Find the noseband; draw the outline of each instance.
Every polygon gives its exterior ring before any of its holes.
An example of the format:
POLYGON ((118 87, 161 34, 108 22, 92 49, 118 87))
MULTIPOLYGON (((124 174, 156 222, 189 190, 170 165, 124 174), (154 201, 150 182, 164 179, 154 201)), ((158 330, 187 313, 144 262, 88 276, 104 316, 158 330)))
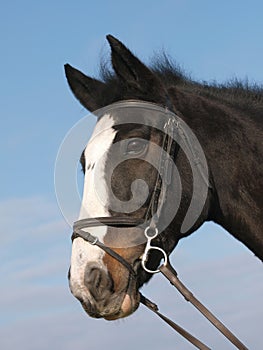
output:
POLYGON ((145 221, 132 218, 124 217, 98 217, 96 218, 91 218, 87 219, 79 220, 74 223, 73 227, 72 242, 76 238, 80 237, 89 243, 98 246, 108 254, 117 260, 123 265, 124 265, 133 277, 136 278, 137 275, 133 268, 124 258, 109 247, 100 242, 98 238, 94 236, 90 233, 83 230, 83 228, 95 227, 102 226, 111 226, 121 228, 125 228, 138 226, 144 223, 145 221))
MULTIPOLYGON (((194 296, 181 282, 178 278, 177 274, 170 264, 167 254, 164 249, 151 243, 155 240, 162 240, 158 230, 158 224, 167 195, 168 190, 172 179, 172 168, 171 159, 176 160, 180 148, 178 143, 174 141, 178 137, 182 137, 195 158, 194 150, 188 137, 180 128, 179 117, 175 114, 166 109, 170 116, 164 125, 163 130, 164 134, 162 142, 162 147, 163 151, 160 156, 156 181, 145 217, 141 219, 134 218, 127 216, 99 217, 82 219, 75 222, 73 228, 72 241, 79 237, 83 239, 87 242, 100 248, 119 262, 128 270, 132 278, 137 279, 137 274, 132 266, 120 255, 111 248, 102 243, 99 239, 85 229, 101 226, 123 228, 140 227, 144 232, 146 243, 145 249, 141 259, 141 263, 144 270, 149 273, 155 273, 160 272, 176 287, 186 300, 191 302, 222 334, 240 350, 248 350, 246 346, 231 332, 202 304, 194 296), (147 267, 147 263, 149 252, 155 250, 162 254, 163 262, 161 266, 155 270, 151 270, 147 267)), ((141 294, 140 301, 186 339, 198 348, 202 350, 209 350, 210 348, 172 321, 158 311, 157 305, 152 302, 141 294)), ((209 188, 211 187, 197 160, 196 165, 203 179, 209 188)), ((139 104, 145 104, 145 102, 139 102, 139 104)), ((160 106, 153 106, 160 109, 160 106)))

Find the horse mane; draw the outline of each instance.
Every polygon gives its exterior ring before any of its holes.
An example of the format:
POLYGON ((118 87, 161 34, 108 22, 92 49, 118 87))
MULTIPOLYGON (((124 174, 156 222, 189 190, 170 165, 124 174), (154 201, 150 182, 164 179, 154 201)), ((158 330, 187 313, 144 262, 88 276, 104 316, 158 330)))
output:
MULTIPOLYGON (((215 81, 210 82, 204 81, 197 81, 193 79, 172 59, 165 53, 162 53, 154 57, 149 67, 159 78, 167 89, 171 87, 175 87, 179 89, 183 92, 189 92, 209 99, 241 111, 257 121, 262 123, 263 111, 263 86, 255 83, 250 83, 248 79, 242 80, 234 78, 224 83, 218 83, 215 81)), ((119 95, 120 85, 116 76, 109 66, 108 62, 104 60, 101 60, 100 71, 100 77, 109 88, 108 90, 112 96, 112 94, 119 95)))

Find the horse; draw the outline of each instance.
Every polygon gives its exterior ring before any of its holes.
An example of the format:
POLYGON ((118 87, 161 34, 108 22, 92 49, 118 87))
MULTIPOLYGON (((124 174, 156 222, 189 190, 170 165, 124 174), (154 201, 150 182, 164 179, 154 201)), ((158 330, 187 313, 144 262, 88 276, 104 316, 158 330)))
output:
POLYGON ((87 76, 69 64, 65 65, 66 78, 74 95, 85 108, 95 114, 97 121, 92 137, 81 155, 80 160, 84 175, 83 197, 79 219, 89 237, 85 239, 77 234, 73 235, 71 263, 68 277, 71 292, 81 303, 84 309, 90 317, 114 320, 128 316, 138 308, 140 301, 139 289, 150 279, 162 260, 174 250, 179 240, 192 234, 206 221, 212 221, 220 225, 255 254, 259 259, 263 260, 263 233, 262 197, 263 179, 262 146, 263 91, 261 86, 245 84, 238 81, 221 84, 194 81, 166 59, 152 67, 148 67, 117 39, 108 34, 113 71, 107 71, 101 80, 87 76), (193 191, 195 191, 194 207, 187 224, 185 220, 193 201, 193 191), (173 126, 174 135, 168 125, 171 119, 173 126), (162 150, 169 157, 163 161, 162 150), (99 224, 94 223, 91 218, 98 218, 99 224), (195 174, 199 179, 198 184, 194 183, 195 174), (158 229, 159 221, 165 224, 158 229), (121 204, 114 207, 114 200, 121 204), (146 220, 148 227, 142 226, 146 220), (95 184, 100 189, 94 190, 95 184))

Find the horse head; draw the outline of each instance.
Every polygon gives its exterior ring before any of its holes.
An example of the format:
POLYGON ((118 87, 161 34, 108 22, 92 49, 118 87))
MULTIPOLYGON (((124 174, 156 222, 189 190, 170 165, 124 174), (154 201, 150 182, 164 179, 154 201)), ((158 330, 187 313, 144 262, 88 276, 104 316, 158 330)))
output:
MULTIPOLYGON (((180 169, 181 177, 173 166, 168 172, 166 164, 164 166, 165 172, 158 179, 164 146, 166 153, 169 144, 169 156, 174 162, 176 144, 172 134, 166 133, 167 121, 175 116, 180 117, 174 98, 155 73, 147 67, 120 42, 111 36, 107 36, 112 52, 112 64, 115 74, 106 83, 87 76, 69 65, 65 66, 66 76, 71 89, 82 105, 97 116, 97 122, 92 136, 81 156, 81 162, 84 174, 84 187, 82 203, 79 219, 102 217, 124 217, 136 220, 145 219, 151 220, 160 209, 153 204, 157 192, 162 211, 158 216, 163 225, 155 244, 169 254, 180 238, 187 235, 202 224, 207 208, 204 197, 202 207, 192 224, 181 228, 192 200, 193 185, 192 180, 193 175, 192 166, 184 153, 193 151, 187 145, 188 134, 183 132, 185 150, 176 155, 176 165, 180 169), (164 195, 164 182, 169 183, 169 188, 164 195), (163 177, 169 175, 169 180, 163 177)), ((138 225, 130 227, 118 227, 106 225, 88 228, 90 233, 128 262, 136 274, 136 279, 125 266, 97 246, 89 244, 80 236, 73 238, 71 264, 69 276, 70 287, 73 294, 79 300, 88 314, 93 317, 103 317, 109 320, 125 317, 136 310, 140 301, 139 288, 152 277, 142 266, 141 261, 147 242, 144 232, 145 227, 138 225)), ((158 249, 149 251, 147 263, 148 270, 156 270, 162 257, 158 249)))

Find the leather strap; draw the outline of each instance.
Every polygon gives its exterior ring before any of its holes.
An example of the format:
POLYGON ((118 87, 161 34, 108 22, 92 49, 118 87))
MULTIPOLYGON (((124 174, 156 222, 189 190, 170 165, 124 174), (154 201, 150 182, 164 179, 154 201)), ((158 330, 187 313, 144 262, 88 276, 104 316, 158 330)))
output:
POLYGON ((125 227, 132 227, 142 225, 144 224, 145 220, 126 216, 115 216, 111 217, 102 217, 88 218, 76 221, 73 226, 73 231, 77 228, 82 228, 95 227, 102 226, 125 227))
POLYGON ((141 294, 140 293, 141 298, 140 299, 141 303, 145 305, 148 309, 152 311, 177 332, 192 344, 196 347, 201 350, 211 350, 211 349, 195 337, 189 333, 183 328, 158 311, 158 306, 141 294))
POLYGON ((188 301, 193 305, 213 324, 231 343, 235 345, 237 349, 242 350, 248 350, 248 348, 219 320, 201 303, 177 277, 177 273, 169 263, 165 265, 163 265, 159 268, 161 273, 168 279, 171 283, 184 297, 188 301))
POLYGON ((180 148, 178 143, 174 141, 178 138, 176 136, 178 132, 178 121, 174 118, 169 118, 164 127, 164 133, 161 147, 163 151, 159 159, 158 170, 154 188, 151 197, 150 201, 145 217, 145 221, 150 220, 150 227, 152 228, 156 227, 161 214, 162 208, 165 202, 166 198, 166 193, 168 188, 171 183, 172 172, 172 168, 171 159, 176 159, 180 148))

